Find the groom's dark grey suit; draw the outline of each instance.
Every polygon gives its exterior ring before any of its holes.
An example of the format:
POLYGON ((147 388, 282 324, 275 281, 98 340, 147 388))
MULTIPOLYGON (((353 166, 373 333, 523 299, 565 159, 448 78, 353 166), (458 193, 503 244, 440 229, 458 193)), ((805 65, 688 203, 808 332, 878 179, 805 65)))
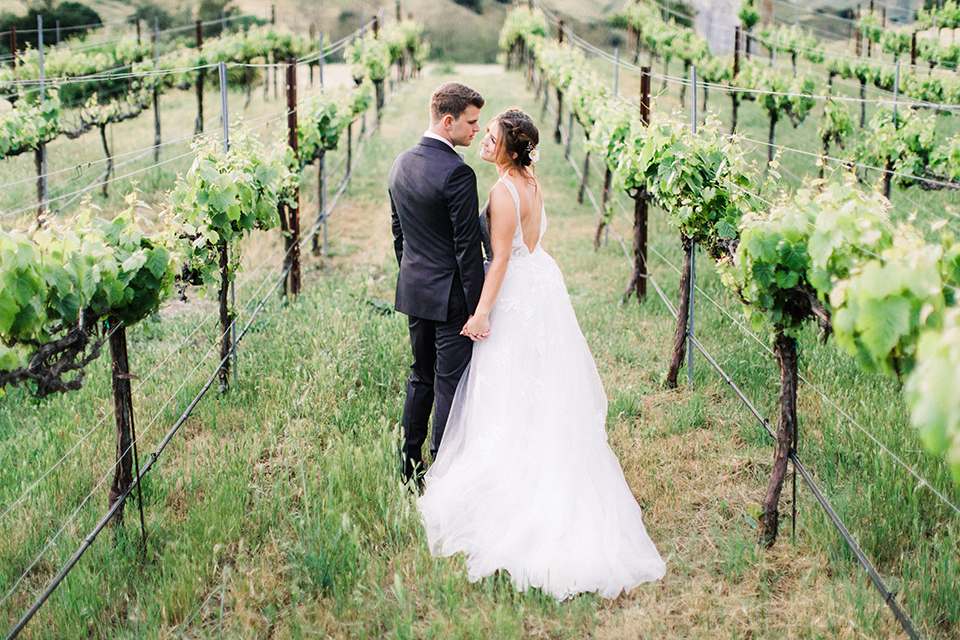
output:
POLYGON ((405 458, 404 475, 411 478, 414 464, 422 464, 421 449, 426 438, 430 413, 433 408, 433 432, 430 444, 431 454, 437 456, 455 390, 471 358, 473 342, 459 333, 479 302, 484 278, 476 177, 474 172, 451 147, 442 141, 425 136, 415 145, 398 156, 390 171, 388 182, 391 204, 395 251, 400 267, 396 295, 395 310, 408 315, 413 359, 402 420, 404 440, 401 451, 405 458))

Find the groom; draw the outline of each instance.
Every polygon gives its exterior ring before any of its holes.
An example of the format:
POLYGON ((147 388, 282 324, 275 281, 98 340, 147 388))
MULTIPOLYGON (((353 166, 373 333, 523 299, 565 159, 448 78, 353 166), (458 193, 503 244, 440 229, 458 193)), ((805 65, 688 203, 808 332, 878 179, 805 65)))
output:
POLYGON ((395 158, 388 180, 395 248, 399 268, 395 309, 408 316, 413 359, 402 419, 403 439, 400 451, 405 479, 419 478, 423 471, 421 448, 426 439, 431 409, 434 415, 430 452, 435 459, 442 439, 455 390, 472 356, 472 341, 459 332, 478 304, 484 279, 476 176, 454 146, 469 146, 479 129, 479 114, 485 100, 478 92, 460 83, 452 82, 437 87, 430 100, 430 126, 418 143, 395 158))

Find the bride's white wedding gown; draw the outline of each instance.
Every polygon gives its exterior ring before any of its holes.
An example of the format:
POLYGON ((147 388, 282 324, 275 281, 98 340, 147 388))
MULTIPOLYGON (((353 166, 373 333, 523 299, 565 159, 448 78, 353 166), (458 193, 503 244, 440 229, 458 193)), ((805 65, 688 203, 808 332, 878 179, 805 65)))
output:
MULTIPOLYGON (((465 552, 471 582, 505 568, 518 590, 538 586, 560 600, 584 592, 597 592, 608 599, 665 575, 665 564, 645 530, 640 509, 607 442, 605 423, 607 401, 594 361, 580 329, 558 266, 538 243, 532 252, 524 245, 519 217, 519 197, 513 184, 503 180, 517 205, 518 221, 506 274, 490 317, 491 335, 474 345, 472 360, 457 390, 438 457, 425 476, 425 491, 417 502, 433 556, 465 552)), ((546 215, 542 209, 540 239, 546 229, 546 215)))

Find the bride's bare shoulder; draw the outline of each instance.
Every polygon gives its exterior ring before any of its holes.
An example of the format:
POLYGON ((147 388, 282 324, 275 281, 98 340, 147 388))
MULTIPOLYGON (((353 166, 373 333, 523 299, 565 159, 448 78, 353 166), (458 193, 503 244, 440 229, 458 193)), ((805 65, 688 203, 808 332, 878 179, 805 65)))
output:
POLYGON ((493 186, 490 191, 489 198, 489 211, 494 212, 507 211, 511 212, 515 210, 515 206, 512 195, 507 186, 503 184, 499 180, 493 186))

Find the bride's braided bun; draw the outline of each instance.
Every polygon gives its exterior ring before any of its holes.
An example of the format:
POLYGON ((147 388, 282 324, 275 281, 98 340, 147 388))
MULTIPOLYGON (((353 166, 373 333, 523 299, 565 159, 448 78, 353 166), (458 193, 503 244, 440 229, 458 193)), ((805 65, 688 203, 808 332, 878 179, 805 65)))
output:
POLYGON ((497 141, 496 146, 497 163, 507 163, 517 170, 530 166, 534 161, 531 157, 539 143, 539 132, 531 117, 519 108, 513 107, 500 114, 495 118, 500 130, 500 137, 497 141))

